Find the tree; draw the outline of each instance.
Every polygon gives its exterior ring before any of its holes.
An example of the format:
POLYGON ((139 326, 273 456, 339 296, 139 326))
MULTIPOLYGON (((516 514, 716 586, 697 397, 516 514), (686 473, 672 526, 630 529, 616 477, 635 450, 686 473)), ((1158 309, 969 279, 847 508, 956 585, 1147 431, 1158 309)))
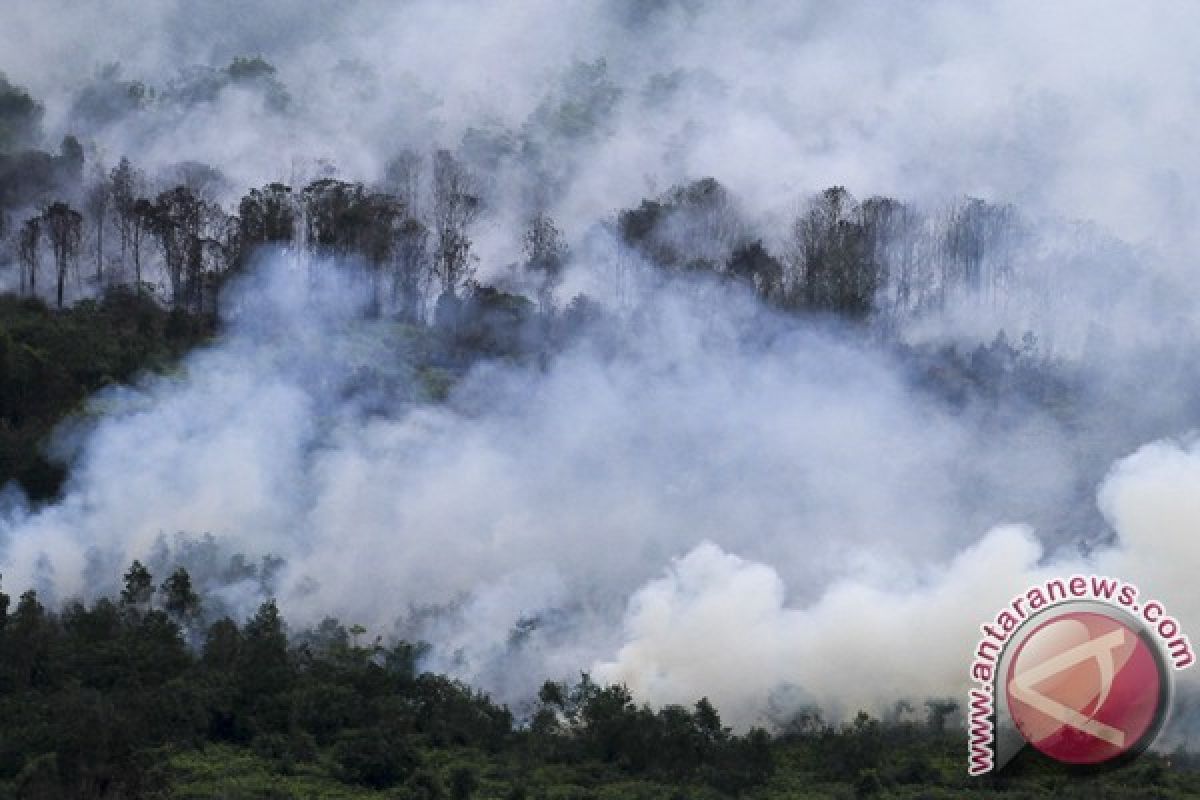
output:
POLYGON ((796 220, 792 231, 797 249, 795 261, 797 275, 787 305, 817 311, 832 312, 854 317, 863 317, 873 309, 879 282, 878 268, 868 257, 866 235, 859 217, 859 208, 853 197, 842 187, 832 187, 813 198, 807 211, 796 220))
POLYGON ((384 193, 367 193, 362 184, 323 178, 305 187, 301 195, 305 213, 307 243, 313 250, 345 257, 353 253, 359 255, 368 269, 371 282, 371 313, 376 316, 383 311, 385 277, 390 269, 404 230, 405 208, 395 197, 384 193))
POLYGON ((371 314, 377 315, 382 312, 384 301, 384 289, 385 277, 390 270, 400 268, 395 259, 398 247, 404 245, 405 210, 402 204, 389 194, 376 193, 364 196, 353 209, 351 218, 346 222, 356 240, 356 248, 364 258, 369 271, 372 284, 371 314))
POLYGON ((729 276, 750 286, 762 297, 772 297, 782 288, 783 268, 781 263, 767 251, 760 239, 737 246, 732 252, 726 266, 726 271, 729 276))
POLYGON ((34 146, 39 136, 43 109, 28 92, 9 83, 4 76, 0 73, 0 154, 14 152, 22 148, 34 146))
POLYGON ((20 596, 14 612, 7 621, 3 638, 4 658, 0 660, 0 687, 4 684, 4 673, 8 673, 11 681, 20 688, 46 688, 54 683, 54 665, 52 657, 52 648, 54 633, 53 621, 39 601, 35 590, 28 590, 20 596))
POLYGON ((306 245, 315 252, 344 256, 351 251, 355 242, 354 216, 364 197, 364 186, 359 183, 351 183, 330 178, 313 181, 301 191, 301 201, 304 212, 303 219, 306 224, 304 233, 306 245))
POLYGON ((188 621, 195 619, 200 611, 200 598, 193 589, 190 575, 184 567, 178 567, 163 583, 160 590, 164 599, 163 605, 166 611, 179 620, 188 621))
POLYGON ((946 729, 946 720, 957 711, 959 706, 956 701, 948 699, 932 699, 926 701, 927 715, 926 725, 931 732, 941 735, 946 729))
POLYGON ((70 187, 75 190, 82 181, 84 161, 84 153, 82 145, 75 136, 69 135, 63 138, 60 145, 60 154, 56 161, 56 170, 59 174, 59 185, 63 188, 70 187))
POLYGON ((42 230, 40 217, 31 217, 24 222, 18 235, 18 253, 21 269, 20 291, 24 295, 27 291, 30 296, 37 296, 37 276, 40 261, 39 254, 42 230))
POLYGON ((231 84, 257 89, 263 96, 267 109, 278 112, 286 110, 291 101, 290 97, 285 87, 276 76, 276 68, 259 56, 252 57, 235 57, 224 71, 231 84))
POLYGON ((410 213, 401 221, 396 233, 394 264, 393 300, 399 318, 405 322, 419 323, 423 318, 422 308, 427 280, 429 230, 422 222, 410 213))
POLYGON ((9 604, 10 604, 10 596, 1 591, 0 592, 0 633, 2 633, 5 627, 7 621, 9 604))
POLYGON ((716 272, 729 261, 734 249, 748 240, 748 230, 730 193, 716 180, 710 177, 674 187, 656 200, 644 200, 638 208, 624 210, 618 215, 617 226, 622 240, 652 264, 672 270, 703 270, 716 272))
POLYGON ((1011 272, 1011 251, 1018 233, 1016 212, 1013 207, 1006 205, 994 205, 977 198, 969 198, 951 210, 944 237, 944 251, 947 258, 945 284, 958 284, 973 292, 990 291, 995 295, 1011 272))
POLYGON ((411 775, 419 764, 419 756, 403 738, 391 736, 380 730, 356 730, 345 733, 332 749, 332 756, 342 780, 376 789, 384 789, 395 785, 411 775))
POLYGON ((933 291, 933 265, 924 248, 923 219, 913 208, 889 197, 875 196, 863 202, 860 211, 865 240, 865 258, 877 269, 879 291, 877 298, 878 309, 885 315, 885 324, 892 324, 902 315, 916 311, 928 302, 933 291))
POLYGON ((418 323, 423 319, 422 307, 427 280, 429 227, 422 219, 421 192, 422 158, 412 150, 404 150, 389 162, 385 170, 384 187, 401 205, 404 214, 396 226, 393 253, 393 301, 398 317, 405 322, 418 323))
POLYGON ((215 318, 219 311, 220 289, 225 279, 242 261, 243 244, 241 236, 240 220, 235 216, 227 214, 216 203, 209 203, 208 235, 201 241, 201 254, 203 262, 201 273, 201 288, 198 311, 205 311, 204 297, 211 298, 211 311, 215 318))
POLYGON ((57 306, 61 309, 64 303, 64 290, 68 268, 76 259, 82 239, 82 215, 63 202, 55 202, 44 211, 42 216, 51 246, 55 262, 57 281, 57 306))
POLYGON ((144 197, 139 197, 134 204, 134 212, 131 218, 130 231, 130 248, 133 258, 135 285, 140 293, 142 286, 142 260, 143 244, 151 230, 155 216, 155 210, 151 201, 144 197))
POLYGON ((224 617, 209 626, 202 651, 202 662, 209 668, 221 673, 227 673, 233 670, 240 659, 243 642, 243 636, 236 623, 228 617, 224 617))
POLYGON ((153 579, 148 569, 139 560, 134 560, 124 577, 124 586, 120 597, 122 605, 137 609, 144 609, 148 606, 154 592, 153 579))
POLYGON ((435 152, 433 166, 433 213, 436 248, 434 271, 441 284, 442 293, 453 297, 471 275, 471 241, 468 231, 481 213, 482 207, 477 180, 451 152, 443 149, 435 152))
POLYGON ((384 186, 389 193, 397 197, 404 206, 408 215, 418 219, 420 212, 420 190, 422 167, 422 158, 412 150, 405 150, 387 163, 385 169, 384 186))
POLYGON ((468 766, 459 766, 452 771, 450 777, 450 795, 453 800, 469 800, 479 785, 479 780, 476 771, 468 766))
POLYGON ((698 701, 695 705, 692 718, 696 728, 708 742, 716 742, 728 738, 729 730, 723 726, 718 712, 706 697, 698 701))
POLYGON ((530 219, 523 238, 523 247, 525 258, 525 269, 539 278, 538 294, 539 303, 544 311, 549 307, 554 289, 558 284, 567 259, 568 249, 561 230, 556 226, 552 218, 544 212, 538 212, 530 219))
POLYGON ((291 684, 292 672, 287 650, 287 639, 283 621, 274 600, 268 600, 261 604, 255 615, 243 627, 242 643, 237 672, 243 694, 248 697, 268 696, 287 690, 291 684))
POLYGON ((141 286, 141 248, 148 222, 153 218, 152 205, 142 196, 145 189, 145 176, 135 168, 127 157, 123 157, 110 174, 112 208, 120 240, 122 266, 126 261, 127 256, 132 255, 135 275, 134 279, 139 291, 141 286))
POLYGON ((238 216, 243 258, 249 255, 254 247, 266 244, 290 243, 294 240, 297 213, 296 200, 290 187, 280 183, 273 183, 258 189, 252 189, 239 203, 238 216))
POLYGON ((95 268, 95 275, 98 283, 103 281, 104 235, 109 209, 112 198, 112 186, 101 171, 85 193, 84 207, 94 224, 95 268))
POLYGON ((160 193, 153 207, 151 218, 152 229, 159 240, 172 293, 173 307, 201 310, 204 281, 204 248, 209 222, 218 215, 215 209, 185 186, 180 185, 160 193))

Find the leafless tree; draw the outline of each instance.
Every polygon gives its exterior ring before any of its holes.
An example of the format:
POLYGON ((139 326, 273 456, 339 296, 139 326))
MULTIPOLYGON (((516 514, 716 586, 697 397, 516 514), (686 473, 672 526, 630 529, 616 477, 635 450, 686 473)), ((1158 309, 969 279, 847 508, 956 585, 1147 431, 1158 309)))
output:
POLYGON ((64 289, 69 266, 75 262, 82 242, 82 215, 64 202, 55 202, 46 209, 42 216, 55 261, 56 273, 56 290, 57 306, 61 309, 64 304, 64 289))
POLYGON ((110 174, 111 203, 121 247, 121 261, 123 267, 128 257, 132 257, 136 284, 140 290, 142 282, 141 267, 142 246, 148 231, 148 224, 153 218, 153 205, 143 196, 146 183, 144 175, 132 165, 128 158, 123 158, 110 174))
POLYGON ((224 222, 224 215, 218 207, 206 201, 187 187, 181 185, 160 193, 153 207, 151 222, 153 231, 159 241, 175 307, 201 310, 203 306, 203 295, 207 280, 206 254, 218 223, 224 222))
POLYGON ((414 323, 421 321, 428 274, 428 248, 429 230, 416 216, 408 215, 400 223, 396 233, 396 245, 394 253, 393 296, 399 317, 404 321, 414 323))
POLYGON ((40 259, 39 255, 42 230, 40 217, 33 217, 25 220, 18 234, 18 255, 20 263, 20 290, 22 295, 27 293, 31 296, 37 296, 37 277, 40 259))
POLYGON ((458 288, 470 278, 472 257, 469 230, 478 217, 482 208, 477 180, 448 150, 439 150, 434 154, 433 173, 433 218, 436 243, 434 271, 440 282, 443 294, 454 296, 458 288))
POLYGON ((796 220, 793 229, 795 247, 795 279, 788 305, 812 310, 864 316, 872 310, 879 281, 878 265, 871 260, 859 205, 843 187, 831 187, 812 198, 807 211, 796 220))
POLYGON ((103 281, 104 235, 112 197, 112 185, 101 172, 87 189, 84 199, 84 208, 94 227, 94 239, 95 275, 98 284, 103 281))
POLYGON ((540 306, 545 310, 550 306, 554 289, 558 284, 567 259, 568 249, 561 230, 555 224, 553 219, 546 212, 538 212, 532 216, 527 226, 523 239, 523 249, 525 257, 525 268, 539 280, 537 294, 540 306))
POLYGON ((385 171, 384 188, 404 204, 407 213, 410 217, 419 218, 420 212, 420 186, 422 170, 422 158, 411 150, 405 150, 389 162, 385 171))

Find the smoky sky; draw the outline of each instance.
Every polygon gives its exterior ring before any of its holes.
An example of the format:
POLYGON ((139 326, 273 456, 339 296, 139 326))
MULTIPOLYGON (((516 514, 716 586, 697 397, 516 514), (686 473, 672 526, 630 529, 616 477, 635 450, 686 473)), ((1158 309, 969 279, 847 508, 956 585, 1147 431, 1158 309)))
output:
POLYGON ((349 176, 370 179, 402 145, 458 145, 469 128, 499 137, 530 125, 540 104, 560 99, 571 64, 603 62, 619 97, 588 136, 567 139, 533 131, 555 166, 570 165, 571 181, 558 202, 562 214, 577 225, 683 179, 712 174, 732 187, 759 215, 786 214, 799 194, 831 185, 922 200, 968 194, 1017 203, 1035 213, 1096 221, 1128 240, 1184 249, 1176 230, 1195 214, 1196 59, 1193 43, 1200 17, 1190 3, 961 3, 655 2, 394 3, 361 1, 348 3, 20 2, 6 4, 0 40, 4 71, 44 99, 51 133, 67 132, 72 98, 104 65, 119 63, 124 77, 162 87, 192 65, 222 66, 237 55, 261 55, 278 67, 296 105, 282 121, 231 91, 209 106, 182 114, 153 109, 91 134, 103 157, 159 161, 194 159, 217 164, 246 184, 289 176, 294 159, 328 158, 349 176))

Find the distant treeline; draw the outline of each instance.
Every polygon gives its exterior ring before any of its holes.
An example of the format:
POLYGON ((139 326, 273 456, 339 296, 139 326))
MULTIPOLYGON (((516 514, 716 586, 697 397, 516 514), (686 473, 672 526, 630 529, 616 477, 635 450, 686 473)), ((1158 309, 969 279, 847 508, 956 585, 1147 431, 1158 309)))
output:
MULTIPOLYGON (((59 306, 118 284, 151 291, 171 308, 214 312, 222 283, 247 265, 263 245, 286 245, 359 263, 373 278, 373 311, 416 323, 452 319, 460 297, 473 287, 478 260, 474 239, 479 222, 488 215, 521 220, 522 260, 515 266, 520 289, 542 305, 549 303, 571 253, 545 191, 521 201, 523 211, 515 216, 497 195, 497 157, 473 128, 457 150, 402 151, 388 163, 382 177, 371 184, 324 177, 296 187, 274 182, 251 190, 227 208, 220 201, 231 194, 229 182, 216 166, 184 161, 150 176, 128 157, 109 165, 86 162, 80 141, 68 135, 56 155, 38 150, 41 108, 27 92, 0 79, 0 263, 16 264, 16 291, 49 299, 59 306)), ((888 196, 857 201, 841 186, 808 197, 783 230, 765 230, 744 216, 737 201, 716 179, 707 178, 674 188, 617 214, 608 224, 619 243, 618 260, 634 257, 667 271, 710 273, 751 287, 772 304, 782 309, 834 313, 858 320, 874 313, 884 320, 940 307, 951 292, 1001 293, 1012 277, 1014 251, 1027 232, 1014 208, 969 198, 931 215, 888 196)), ((69 118, 80 125, 100 125, 153 103, 192 105, 213 100, 227 86, 246 86, 261 94, 267 107, 282 113, 291 102, 270 65, 258 58, 239 58, 223 69, 190 69, 161 91, 118 78, 114 67, 79 93, 69 118)), ((603 62, 574 68, 572 89, 597 115, 613 101, 603 62)), ((541 109, 537 120, 562 137, 600 124, 563 110, 541 109)))

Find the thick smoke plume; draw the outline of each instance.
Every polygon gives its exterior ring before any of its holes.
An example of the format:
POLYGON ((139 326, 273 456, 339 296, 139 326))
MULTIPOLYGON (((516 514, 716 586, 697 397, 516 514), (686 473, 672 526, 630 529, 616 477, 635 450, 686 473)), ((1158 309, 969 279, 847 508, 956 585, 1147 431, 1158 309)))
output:
POLYGON ((335 174, 380 183, 401 151, 450 147, 486 179, 487 213, 475 233, 482 278, 501 277, 520 254, 520 220, 541 209, 561 220, 575 257, 555 301, 585 292, 604 301, 609 315, 539 364, 477 364, 442 403, 432 403, 402 327, 363 313, 370 301, 351 265, 307 258, 294 250, 269 253, 222 297, 223 336, 172 374, 101 394, 56 443, 73 465, 62 502, 36 510, 7 494, 0 527, 0 567, 8 590, 31 586, 56 599, 107 593, 131 558, 190 566, 213 613, 243 614, 274 595, 295 629, 334 614, 377 635, 429 640, 427 666, 462 676, 520 705, 541 681, 587 670, 657 704, 710 696, 737 725, 760 723, 813 703, 834 713, 959 692, 979 625, 1015 593, 1047 575, 1092 570, 1138 582, 1200 637, 1200 607, 1191 588, 1200 513, 1197 366, 1194 218, 1198 209, 1196 7, 1185 3, 923 3, 537 2, 489 5, 383 2, 239 5, 125 1, 90 5, 55 0, 9 4, 0 27, 0 68, 44 102, 43 140, 78 134, 91 162, 111 166, 125 154, 157 176, 197 161, 217 168, 206 191, 228 204, 250 187, 335 174), (612 236, 611 213, 709 174, 728 186, 751 233, 782 254, 800 202, 830 184, 912 200, 934 218, 963 194, 1018 206, 1029 223, 1004 260, 1015 269, 997 298, 961 297, 902 325, 887 347, 869 329, 783 315, 735 289, 701 279, 654 282, 612 236), (950 397, 923 354, 990 342, 999 331, 1024 347, 1021 365, 979 364, 983 375, 1031 374, 1070 388, 1067 412, 1009 385, 984 401, 950 397), (242 79, 213 67, 256 54, 278 70, 242 79))
POLYGON ((601 679, 626 682, 648 702, 674 702, 708 694, 740 725, 797 702, 840 711, 957 690, 978 623, 1041 574, 1096 569, 1145 583, 1185 621, 1196 618, 1188 568, 1197 555, 1188 532, 1200 519, 1196 492, 1200 455, 1187 445, 1154 444, 1119 462, 1100 488, 1100 506, 1119 538, 1089 558, 1050 557, 1029 528, 989 525, 1034 514, 1055 520, 1057 506, 1078 503, 1068 434, 1037 414, 1006 420, 1002 432, 911 387, 900 367, 864 344, 772 314, 723 286, 669 286, 653 291, 619 328, 585 335, 544 369, 482 365, 468 375, 445 406, 421 403, 401 360, 395 327, 359 318, 366 298, 336 265, 309 265, 283 254, 234 290, 224 341, 191 357, 182 374, 96 398, 99 415, 81 440, 64 502, 12 520, 4 529, 4 579, 61 598, 110 591, 124 564, 137 557, 189 564, 220 609, 243 615, 270 593, 297 627, 330 613, 378 634, 428 639, 433 645, 429 665, 463 676, 519 703, 544 679, 592 668, 601 679), (280 557, 283 564, 231 577, 226 562, 234 554, 280 557), (392 387, 356 387, 359 367, 390 365, 392 387))

